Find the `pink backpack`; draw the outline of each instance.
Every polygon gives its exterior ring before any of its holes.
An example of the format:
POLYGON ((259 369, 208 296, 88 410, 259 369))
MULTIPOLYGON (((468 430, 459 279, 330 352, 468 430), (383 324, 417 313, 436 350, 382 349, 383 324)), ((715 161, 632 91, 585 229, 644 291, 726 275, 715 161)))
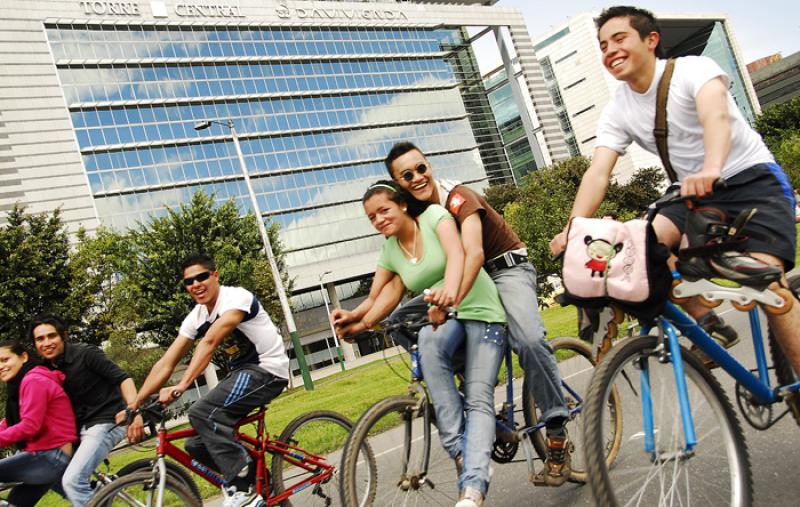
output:
POLYGON ((605 306, 612 302, 618 304, 624 311, 640 318, 651 319, 661 313, 671 286, 671 274, 666 262, 669 254, 665 246, 657 242, 651 223, 645 220, 633 220, 624 223, 608 219, 592 219, 576 217, 570 223, 566 250, 564 256, 562 275, 566 301, 577 306, 590 307, 605 306))

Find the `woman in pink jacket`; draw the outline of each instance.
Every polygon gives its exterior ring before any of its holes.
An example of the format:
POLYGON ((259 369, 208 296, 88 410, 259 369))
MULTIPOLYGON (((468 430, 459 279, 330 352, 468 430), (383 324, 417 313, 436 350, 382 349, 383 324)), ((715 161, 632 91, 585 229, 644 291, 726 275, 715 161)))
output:
POLYGON ((19 507, 34 506, 50 487, 58 483, 70 459, 77 436, 74 416, 71 404, 62 387, 64 374, 35 364, 23 346, 15 341, 5 340, 0 342, 0 379, 7 384, 6 416, 0 423, 0 448, 15 446, 21 450, 14 455, 0 460, 0 482, 19 482, 23 484, 12 489, 8 498, 9 504, 19 507))

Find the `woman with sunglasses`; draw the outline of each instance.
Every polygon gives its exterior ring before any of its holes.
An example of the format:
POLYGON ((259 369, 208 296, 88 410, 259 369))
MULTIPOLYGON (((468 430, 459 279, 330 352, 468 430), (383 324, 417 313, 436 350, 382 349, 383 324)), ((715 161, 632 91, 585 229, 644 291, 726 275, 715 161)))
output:
POLYGON ((463 272, 464 254, 453 217, 443 207, 417 201, 391 181, 379 181, 367 189, 362 201, 365 211, 373 226, 387 238, 379 258, 373 287, 377 292, 397 274, 408 289, 419 292, 430 289, 427 299, 431 306, 429 317, 440 325, 423 328, 418 335, 423 374, 434 404, 440 438, 444 448, 455 461, 460 474, 459 483, 461 498, 456 507, 474 507, 482 505, 489 483, 489 462, 495 434, 494 386, 505 347, 505 314, 496 289, 488 275, 482 269, 468 294, 461 294, 459 289, 463 272), (465 394, 462 400, 454 381, 453 356, 462 346, 466 347, 465 394), (442 307, 453 306, 457 308, 456 318, 445 322, 442 307))
POLYGON ((0 461, 0 482, 21 482, 22 485, 14 487, 9 494, 8 504, 19 507, 34 506, 50 487, 58 483, 69 462, 77 436, 72 406, 63 388, 64 373, 50 370, 37 364, 23 346, 16 341, 4 340, 0 342, 0 378, 7 386, 5 417, 0 423, 0 448, 15 446, 21 451, 0 461))

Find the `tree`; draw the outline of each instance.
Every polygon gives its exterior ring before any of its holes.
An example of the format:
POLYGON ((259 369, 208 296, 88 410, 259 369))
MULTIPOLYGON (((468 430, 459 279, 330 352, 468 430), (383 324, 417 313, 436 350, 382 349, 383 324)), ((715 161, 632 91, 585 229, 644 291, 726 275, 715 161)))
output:
MULTIPOLYGON (((69 251, 69 240, 58 208, 51 214, 27 214, 22 206, 14 205, 7 215, 7 224, 0 229, 0 311, 0 320, 4 337, 23 340, 28 322, 32 316, 45 311, 64 313, 66 299, 70 294, 71 278, 68 267, 69 251)), ((65 313, 64 318, 73 323, 80 316, 75 313, 65 313)))
MULTIPOLYGON (((505 218, 528 248, 529 258, 540 274, 538 281, 540 295, 547 296, 551 290, 547 283, 547 274, 560 273, 560 263, 552 259, 549 247, 550 240, 563 229, 569 218, 573 202, 582 178, 590 163, 590 159, 583 157, 572 157, 527 175, 519 189, 519 197, 505 208, 505 218)), ((662 170, 657 168, 646 168, 636 172, 629 182, 623 185, 613 182, 609 186, 608 194, 595 216, 611 215, 621 220, 631 219, 641 214, 649 204, 660 196, 664 178, 662 170)))
MULTIPOLYGON (((114 306, 135 324, 137 341, 167 345, 172 342, 183 319, 194 304, 181 284, 180 264, 190 254, 196 252, 205 253, 215 257, 222 284, 242 286, 253 292, 271 316, 276 317, 282 315, 272 276, 253 213, 241 217, 235 203, 232 199, 215 208, 212 196, 198 191, 190 202, 168 211, 166 215, 138 226, 126 234, 125 258, 119 260, 119 279, 114 288, 114 306)), ((273 225, 268 231, 279 269, 288 291, 290 285, 285 270, 282 250, 277 231, 277 226, 273 225)))
POLYGON ((506 206, 517 199, 519 196, 519 190, 517 186, 511 183, 506 183, 504 184, 492 185, 486 188, 484 196, 487 201, 498 213, 503 214, 506 206))
POLYGON ((756 118, 755 129, 762 137, 769 148, 774 151, 777 146, 785 137, 795 135, 800 133, 800 97, 796 97, 789 101, 779 104, 772 105, 764 109, 760 115, 756 118))
POLYGON ((782 166, 794 188, 800 188, 800 136, 800 97, 795 97, 790 101, 770 106, 764 109, 757 118, 755 127, 764 140, 770 150, 775 156, 777 162, 782 166))

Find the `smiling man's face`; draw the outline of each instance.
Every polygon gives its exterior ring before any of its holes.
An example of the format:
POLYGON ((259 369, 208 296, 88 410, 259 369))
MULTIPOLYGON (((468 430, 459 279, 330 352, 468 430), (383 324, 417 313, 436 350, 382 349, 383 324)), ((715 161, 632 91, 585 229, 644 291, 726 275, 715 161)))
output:
POLYGON ((396 158, 391 165, 391 171, 393 180, 402 188, 406 190, 415 198, 420 201, 426 202, 436 202, 435 189, 436 184, 433 178, 431 166, 425 156, 419 150, 411 150, 396 158))
POLYGON ((196 264, 186 268, 183 273, 184 279, 183 283, 187 291, 192 297, 196 303, 205 305, 211 310, 215 304, 220 290, 219 273, 210 270, 201 264, 196 264))
POLYGON ((655 50, 661 37, 655 32, 649 33, 643 40, 637 30, 631 26, 629 17, 614 17, 600 27, 598 34, 603 64, 607 71, 616 79, 624 82, 635 83, 655 60, 655 50))

